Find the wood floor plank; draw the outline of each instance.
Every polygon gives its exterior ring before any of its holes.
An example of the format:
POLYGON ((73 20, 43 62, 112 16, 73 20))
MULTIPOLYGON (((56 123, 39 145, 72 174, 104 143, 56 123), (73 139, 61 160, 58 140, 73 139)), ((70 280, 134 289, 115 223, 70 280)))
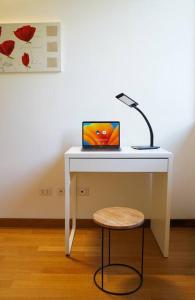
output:
MULTIPOLYGON (((64 256, 64 231, 59 228, 54 229, 50 228, 43 229, 33 228, 0 228, 0 300, 97 300, 101 299, 104 300, 113 299, 113 297, 98 290, 94 284, 93 279, 93 274, 100 263, 100 253, 101 237, 98 228, 83 228, 77 230, 76 237, 73 246, 71 257, 64 256)), ((195 228, 172 228, 171 232, 170 251, 169 258, 163 258, 150 230, 146 229, 144 274, 144 283, 142 288, 136 293, 130 296, 116 297, 116 299, 145 300, 195 300, 195 228)), ((135 230, 130 232, 113 232, 111 241, 112 247, 112 260, 119 262, 129 263, 137 267, 140 265, 140 255, 140 230, 135 230)), ((133 275, 129 275, 123 270, 117 270, 117 272, 111 272, 105 275, 105 284, 110 286, 114 289, 125 289, 136 283, 133 275)))

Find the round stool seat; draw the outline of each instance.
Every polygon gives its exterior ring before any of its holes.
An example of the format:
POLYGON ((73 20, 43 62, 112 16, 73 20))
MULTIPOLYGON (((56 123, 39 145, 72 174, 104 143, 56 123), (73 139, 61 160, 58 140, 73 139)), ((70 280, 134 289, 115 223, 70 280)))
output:
POLYGON ((143 224, 144 220, 144 216, 143 213, 137 210, 126 207, 108 207, 110 208, 105 208, 97 211, 93 214, 93 218, 94 222, 103 227, 111 229, 129 229, 133 228, 138 227, 143 224))

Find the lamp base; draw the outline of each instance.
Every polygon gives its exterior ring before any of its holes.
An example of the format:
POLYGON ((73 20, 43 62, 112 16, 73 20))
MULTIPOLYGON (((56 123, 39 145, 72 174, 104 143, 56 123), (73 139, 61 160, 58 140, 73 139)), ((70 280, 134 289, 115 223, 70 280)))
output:
POLYGON ((156 149, 160 148, 160 146, 152 146, 146 145, 148 146, 130 146, 134 149, 139 150, 144 150, 151 149, 149 150, 156 149))

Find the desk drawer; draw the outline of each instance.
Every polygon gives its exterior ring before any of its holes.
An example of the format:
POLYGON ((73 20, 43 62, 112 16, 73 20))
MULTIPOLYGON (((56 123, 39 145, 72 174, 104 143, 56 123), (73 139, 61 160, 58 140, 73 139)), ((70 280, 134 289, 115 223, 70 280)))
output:
POLYGON ((112 159, 93 158, 93 159, 89 158, 85 158, 79 159, 73 158, 71 159, 70 160, 70 172, 168 172, 168 159, 150 159, 146 158, 140 159, 141 158, 136 159, 132 158, 112 159))

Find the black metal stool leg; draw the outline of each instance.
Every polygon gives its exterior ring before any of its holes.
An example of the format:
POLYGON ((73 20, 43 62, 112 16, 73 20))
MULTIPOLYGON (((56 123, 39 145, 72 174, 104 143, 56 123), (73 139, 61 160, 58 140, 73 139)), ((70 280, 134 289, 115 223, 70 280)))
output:
POLYGON ((142 226, 142 243, 141 258, 141 270, 142 282, 143 280, 143 272, 144 258, 144 236, 145 230, 144 232, 145 226, 145 221, 142 226))
POLYGON ((111 249, 110 244, 111 231, 109 228, 109 238, 108 251, 108 264, 110 265, 111 249))
POLYGON ((103 282, 104 276, 104 229, 102 226, 102 265, 101 269, 102 273, 101 271, 102 275, 102 279, 101 277, 102 281, 102 291, 104 287, 104 280, 103 282))

